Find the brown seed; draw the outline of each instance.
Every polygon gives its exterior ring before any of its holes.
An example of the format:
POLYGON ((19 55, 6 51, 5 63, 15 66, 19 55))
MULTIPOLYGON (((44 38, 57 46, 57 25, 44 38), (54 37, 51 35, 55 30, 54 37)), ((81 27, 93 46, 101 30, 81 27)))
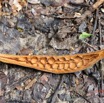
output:
POLYGON ((80 67, 84 64, 82 62, 78 62, 77 65, 77 67, 80 67))
POLYGON ((48 63, 51 64, 53 64, 55 61, 56 60, 52 57, 48 59, 48 63))
POLYGON ((60 57, 62 58, 58 58, 60 59, 58 60, 62 62, 66 60, 65 59, 64 57, 60 57))
POLYGON ((32 65, 35 67, 37 67, 39 65, 35 63, 35 64, 32 65))
POLYGON ((59 68, 57 69, 64 69, 64 64, 59 64, 59 68))
POLYGON ((69 66, 69 64, 65 64, 64 69, 67 70, 68 70, 69 66))
POLYGON ((58 64, 53 64, 52 67, 54 69, 58 69, 58 64))
POLYGON ((52 69, 50 64, 46 64, 45 67, 45 69, 52 69))
POLYGON ((83 58, 81 58, 77 56, 77 57, 74 58, 74 61, 77 63, 83 60, 81 59, 83 58))
POLYGON ((85 66, 89 63, 89 60, 88 59, 84 59, 83 62, 85 66))
POLYGON ((47 60, 46 58, 41 58, 40 62, 44 64, 46 64, 47 60))
POLYGON ((27 58, 29 62, 30 60, 31 62, 31 58, 27 58))
POLYGON ((44 65, 42 63, 38 63, 39 68, 44 68, 44 65))
POLYGON ((35 58, 32 58, 31 63, 33 63, 33 64, 37 62, 38 61, 37 57, 33 57, 35 58))
POLYGON ((67 61, 70 60, 70 56, 65 56, 65 58, 67 61))
POLYGON ((74 69, 76 66, 77 65, 73 62, 69 62, 71 63, 69 65, 71 69, 74 69))
POLYGON ((25 62, 26 60, 26 58, 25 57, 21 57, 17 59, 20 61, 25 62))

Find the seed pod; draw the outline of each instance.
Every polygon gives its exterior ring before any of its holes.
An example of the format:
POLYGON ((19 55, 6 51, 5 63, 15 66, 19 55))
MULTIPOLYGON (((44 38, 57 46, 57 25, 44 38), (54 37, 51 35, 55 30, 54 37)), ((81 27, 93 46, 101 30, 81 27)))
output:
POLYGON ((31 56, 25 55, 27 56, 14 55, 0 54, 0 61, 6 63, 14 64, 26 67, 34 68, 35 69, 44 71, 58 74, 66 73, 70 73, 86 69, 87 68, 90 66, 91 66, 100 60, 104 58, 104 49, 102 50, 100 50, 95 52, 80 54, 71 55, 55 56, 43 56, 39 55, 41 56, 35 55, 31 56))

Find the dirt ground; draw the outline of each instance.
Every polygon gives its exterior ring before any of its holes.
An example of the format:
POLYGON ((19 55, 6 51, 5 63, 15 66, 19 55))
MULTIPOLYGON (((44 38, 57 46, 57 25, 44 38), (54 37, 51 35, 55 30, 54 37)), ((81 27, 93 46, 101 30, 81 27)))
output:
MULTIPOLYGON (((104 49, 104 3, 95 9, 91 6, 97 1, 95 0, 30 0, 19 2, 19 0, 4 0, 0 2, 1 3, 0 8, 0 53, 8 54, 23 55, 35 54, 38 55, 61 55, 68 54, 87 53, 98 50, 104 49), (84 32, 92 34, 92 36, 80 41, 79 36, 84 32), (16 1, 16 5, 14 2, 12 1, 16 1)), ((33 69, 5 63, 0 62, 0 103, 104 103, 104 78, 103 80, 104 72, 104 60, 101 60, 93 66, 85 70, 74 73, 68 74, 63 74, 61 75, 43 72, 33 69)))

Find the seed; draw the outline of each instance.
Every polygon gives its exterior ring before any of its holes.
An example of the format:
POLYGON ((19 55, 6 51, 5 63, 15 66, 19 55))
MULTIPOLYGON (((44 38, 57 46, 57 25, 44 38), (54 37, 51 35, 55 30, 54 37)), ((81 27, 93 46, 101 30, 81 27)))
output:
POLYGON ((80 62, 77 64, 77 67, 81 67, 83 64, 84 63, 80 62))
POLYGON ((71 69, 74 69, 76 66, 77 65, 73 62, 69 62, 71 63, 69 64, 71 69))
POLYGON ((75 57, 74 60, 77 64, 79 62, 82 61, 82 58, 78 57, 75 57))
POLYGON ((69 64, 65 64, 64 69, 68 70, 69 66, 69 64))
POLYGON ((33 64, 34 68, 35 67, 39 66, 37 64, 33 64))
POLYGON ((64 64, 59 64, 59 69, 64 69, 64 64))
POLYGON ((42 58, 40 61, 41 63, 46 64, 47 60, 46 58, 42 58))
POLYGON ((33 57, 35 58, 32 58, 31 63, 33 63, 33 64, 37 62, 38 61, 37 57, 33 57))
POLYGON ((28 61, 31 61, 31 58, 28 58, 28 61))
POLYGON ((53 64, 52 67, 54 69, 58 69, 58 64, 53 64))
POLYGON ((20 61, 25 62, 26 60, 26 58, 25 57, 21 57, 17 59, 20 61))
POLYGON ((45 67, 45 69, 52 69, 50 64, 46 64, 45 67))
POLYGON ((51 58, 48 59, 49 64, 53 64, 55 61, 55 59, 51 57, 51 58))
POLYGON ((44 65, 42 63, 38 63, 39 68, 44 68, 44 65))
POLYGON ((67 60, 70 60, 70 56, 65 56, 66 61, 67 60))
POLYGON ((64 57, 60 57, 62 58, 58 58, 60 59, 58 60, 62 62, 66 60, 65 59, 64 57))

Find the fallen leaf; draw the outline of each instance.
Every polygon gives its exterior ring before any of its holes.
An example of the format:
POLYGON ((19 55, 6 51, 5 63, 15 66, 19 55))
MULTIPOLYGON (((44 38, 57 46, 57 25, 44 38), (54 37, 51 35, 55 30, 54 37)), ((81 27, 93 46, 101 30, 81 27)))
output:
POLYGON ((41 2, 38 0, 27 0, 28 3, 35 4, 39 4, 41 2))
POLYGON ((84 31, 81 35, 80 33, 79 39, 85 39, 93 35, 85 32, 84 31))

